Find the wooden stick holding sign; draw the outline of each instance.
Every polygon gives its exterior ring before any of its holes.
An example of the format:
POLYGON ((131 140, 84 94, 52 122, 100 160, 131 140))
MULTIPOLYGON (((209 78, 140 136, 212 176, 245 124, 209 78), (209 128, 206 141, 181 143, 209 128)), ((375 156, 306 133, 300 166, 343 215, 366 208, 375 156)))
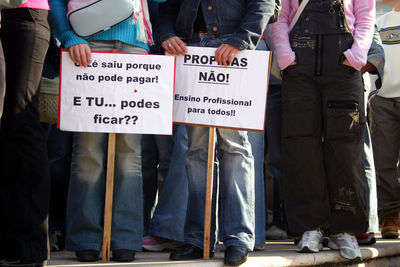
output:
POLYGON ((111 229, 112 219, 112 207, 113 199, 114 177, 115 149, 115 145, 116 133, 108 133, 108 144, 107 167, 106 183, 105 196, 104 220, 103 233, 102 259, 103 262, 109 262, 110 258, 111 229))
MULTIPOLYGON (((110 262, 110 252, 111 236, 112 214, 113 195, 114 185, 115 156, 115 147, 116 133, 109 133, 108 136, 107 164, 106 181, 105 196, 104 219, 103 234, 102 257, 102 262, 110 262)), ((115 48, 112 52, 119 52, 115 48)))
POLYGON ((215 143, 216 127, 209 127, 209 137, 208 152, 207 173, 206 188, 205 211, 204 235, 203 254, 203 259, 208 260, 210 253, 210 241, 211 221, 211 217, 213 190, 213 178, 214 170, 215 148, 215 143))

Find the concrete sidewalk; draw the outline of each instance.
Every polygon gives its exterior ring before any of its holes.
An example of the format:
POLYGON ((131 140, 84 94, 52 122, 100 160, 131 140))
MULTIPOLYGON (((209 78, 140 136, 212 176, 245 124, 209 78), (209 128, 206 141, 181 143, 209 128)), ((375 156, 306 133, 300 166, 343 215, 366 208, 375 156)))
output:
MULTIPOLYGON (((361 249, 363 260, 361 263, 352 263, 342 258, 337 251, 333 251, 326 248, 319 253, 306 254, 297 252, 292 240, 276 242, 267 242, 265 251, 250 252, 248 261, 241 266, 261 267, 284 266, 366 266, 370 267, 375 266, 381 267, 386 266, 400 266, 400 239, 392 240, 382 240, 378 234, 377 239, 377 243, 371 246, 362 246, 361 249)), ((77 261, 73 252, 67 252, 53 252, 47 265, 58 266, 69 266, 73 267, 86 266, 121 266, 125 267, 129 266, 164 267, 170 266, 189 267, 205 266, 210 267, 218 267, 223 266, 223 258, 224 254, 221 252, 215 253, 215 257, 210 260, 200 260, 176 262, 168 259, 170 253, 164 252, 141 252, 136 254, 136 261, 128 263, 116 263, 118 262, 102 263, 101 261, 92 263, 82 263, 77 261)))

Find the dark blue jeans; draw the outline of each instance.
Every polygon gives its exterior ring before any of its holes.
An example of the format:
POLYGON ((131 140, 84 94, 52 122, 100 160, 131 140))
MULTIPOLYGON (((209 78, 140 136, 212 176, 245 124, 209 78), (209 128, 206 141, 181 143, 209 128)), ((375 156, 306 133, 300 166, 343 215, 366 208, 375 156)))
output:
POLYGON ((173 137, 166 135, 143 135, 141 143, 142 145, 142 168, 143 190, 143 195, 144 205, 143 209, 144 221, 144 236, 148 235, 148 230, 150 221, 155 205, 157 202, 157 191, 160 197, 164 183, 166 179, 173 149, 173 137))
POLYGON ((73 133, 59 130, 55 124, 51 125, 42 123, 42 125, 45 131, 47 138, 47 142, 49 163, 51 182, 50 211, 49 209, 49 226, 50 234, 56 230, 61 231, 65 236, 66 206, 67 194, 69 185, 71 164, 72 140, 73 133))
POLYGON ((266 127, 266 148, 265 169, 266 179, 271 176, 273 189, 271 190, 273 194, 272 198, 273 200, 273 219, 272 224, 280 227, 281 228, 285 228, 282 209, 281 206, 280 187, 281 167, 281 141, 282 137, 281 132, 282 117, 281 94, 281 85, 270 85, 267 98, 266 127))
POLYGON ((165 180, 162 193, 160 197, 149 226, 149 231, 151 235, 182 242, 184 241, 184 229, 188 199, 188 185, 187 174, 184 162, 184 154, 187 150, 188 146, 188 139, 185 125, 174 125, 174 129, 173 142, 174 140, 173 150, 167 176, 165 180))

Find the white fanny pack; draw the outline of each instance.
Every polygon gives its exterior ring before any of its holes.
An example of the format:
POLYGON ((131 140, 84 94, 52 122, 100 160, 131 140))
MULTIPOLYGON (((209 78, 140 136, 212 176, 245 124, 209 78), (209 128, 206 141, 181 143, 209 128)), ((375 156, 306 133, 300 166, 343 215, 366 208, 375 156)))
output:
POLYGON ((67 17, 70 24, 75 33, 80 37, 87 38, 93 35, 109 29, 130 17, 134 12, 134 5, 132 0, 70 0, 68 4, 68 10, 67 17))

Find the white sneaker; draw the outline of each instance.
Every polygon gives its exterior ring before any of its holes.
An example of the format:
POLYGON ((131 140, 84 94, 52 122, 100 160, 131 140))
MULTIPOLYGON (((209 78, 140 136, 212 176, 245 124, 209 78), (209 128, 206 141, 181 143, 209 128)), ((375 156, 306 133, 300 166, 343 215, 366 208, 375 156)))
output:
POLYGON ((313 230, 311 231, 307 231, 303 233, 301 241, 298 243, 297 248, 298 248, 298 252, 307 253, 315 253, 321 251, 323 246, 322 245, 321 241, 322 237, 322 235, 321 231, 317 230, 313 230))
POLYGON ((353 235, 346 233, 341 233, 339 234, 330 236, 330 240, 328 244, 328 247, 334 250, 340 250, 340 255, 345 258, 347 259, 354 260, 361 260, 362 258, 361 252, 358 245, 357 240, 354 235, 353 235))

